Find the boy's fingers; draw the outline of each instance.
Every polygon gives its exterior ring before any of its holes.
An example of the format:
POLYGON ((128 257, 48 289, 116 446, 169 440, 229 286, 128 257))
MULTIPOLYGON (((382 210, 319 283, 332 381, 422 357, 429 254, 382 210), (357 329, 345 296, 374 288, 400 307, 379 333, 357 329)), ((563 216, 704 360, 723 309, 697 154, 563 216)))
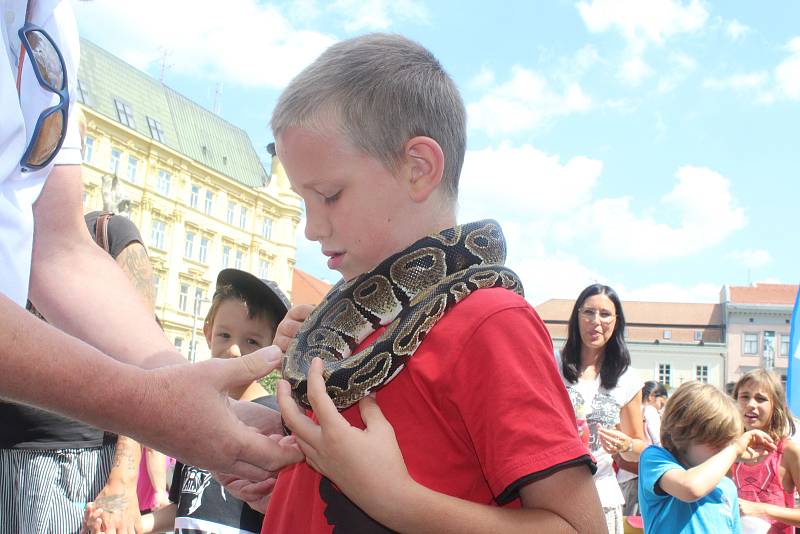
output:
POLYGON ((307 441, 312 441, 316 442, 317 437, 320 431, 318 426, 304 414, 291 396, 289 383, 284 380, 279 380, 277 387, 277 398, 284 424, 298 437, 302 438, 307 441))
POLYGON ((314 412, 322 428, 342 422, 346 424, 346 420, 340 415, 333 402, 326 392, 325 381, 322 375, 324 367, 322 360, 318 358, 314 358, 308 373, 307 385, 308 398, 314 412))
POLYGON ((368 430, 388 423, 376 401, 373 395, 369 395, 359 401, 359 408, 362 419, 367 429, 368 430))

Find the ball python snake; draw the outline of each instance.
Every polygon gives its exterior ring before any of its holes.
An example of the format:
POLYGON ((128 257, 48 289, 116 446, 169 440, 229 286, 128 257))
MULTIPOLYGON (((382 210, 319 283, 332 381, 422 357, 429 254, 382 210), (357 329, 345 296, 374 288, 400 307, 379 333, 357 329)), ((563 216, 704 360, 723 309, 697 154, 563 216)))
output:
POLYGON ((455 227, 424 237, 404 250, 389 257, 372 270, 348 282, 343 280, 336 284, 306 320, 288 349, 282 363, 282 376, 290 383, 293 398, 302 406, 309 408, 306 379, 312 359, 319 356, 324 362, 324 372, 327 392, 339 410, 343 410, 388 382, 400 372, 429 331, 447 311, 474 291, 483 288, 502 287, 523 295, 523 287, 516 274, 503 266, 506 255, 506 245, 502 231, 496 221, 484 220, 455 227), (365 338, 383 325, 387 328, 376 341, 357 353, 351 353, 365 338))

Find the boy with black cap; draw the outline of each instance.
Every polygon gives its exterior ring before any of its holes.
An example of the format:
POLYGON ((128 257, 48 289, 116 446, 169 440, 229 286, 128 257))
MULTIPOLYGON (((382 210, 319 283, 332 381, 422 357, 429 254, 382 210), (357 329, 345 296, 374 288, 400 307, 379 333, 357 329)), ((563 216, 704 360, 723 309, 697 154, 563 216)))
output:
MULTIPOLYGON (((285 316, 290 306, 288 299, 273 281, 259 279, 250 273, 236 269, 224 269, 218 275, 212 303, 204 323, 203 330, 213 358, 233 358, 243 356, 263 347, 271 345, 277 326, 285 316)), ((160 532, 173 529, 200 533, 219 532, 259 533, 264 516, 231 495, 215 480, 210 472, 196 467, 177 463, 170 491, 171 505, 142 517, 144 532, 160 532)), ((277 402, 257 381, 228 393, 232 398, 256 402, 277 410, 277 402)), ((97 510, 90 513, 95 516, 97 510)))

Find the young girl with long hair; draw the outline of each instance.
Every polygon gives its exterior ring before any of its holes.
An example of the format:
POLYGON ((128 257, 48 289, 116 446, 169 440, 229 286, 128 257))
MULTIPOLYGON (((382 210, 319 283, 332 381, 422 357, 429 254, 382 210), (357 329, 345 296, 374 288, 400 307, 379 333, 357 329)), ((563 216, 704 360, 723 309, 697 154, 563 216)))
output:
POLYGON ((622 509, 625 500, 613 470, 613 456, 617 455, 630 462, 636 462, 645 446, 641 407, 641 381, 630 367, 630 356, 624 340, 625 319, 620 299, 611 287, 595 284, 584 289, 577 298, 569 319, 568 336, 560 355, 560 370, 576 414, 585 419, 589 430, 589 449, 597 462, 597 471, 594 478, 610 534, 621 534, 624 528, 622 509))
POLYGON ((800 446, 791 440, 795 427, 781 383, 773 374, 763 370, 755 370, 745 374, 737 383, 733 391, 746 430, 758 429, 768 434, 776 442, 777 449, 765 457, 750 462, 737 462, 732 469, 732 477, 737 487, 742 515, 758 517, 770 523, 769 534, 794 533, 793 526, 800 526, 800 509, 794 509, 794 494, 800 487, 800 446))

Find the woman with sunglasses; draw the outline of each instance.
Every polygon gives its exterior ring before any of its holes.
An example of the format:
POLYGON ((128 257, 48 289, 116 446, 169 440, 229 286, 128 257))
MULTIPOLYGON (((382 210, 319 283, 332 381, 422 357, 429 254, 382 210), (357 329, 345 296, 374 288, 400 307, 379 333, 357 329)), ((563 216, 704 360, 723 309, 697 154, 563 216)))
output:
POLYGON ((576 413, 584 420, 578 423, 589 427, 589 449, 597 462, 597 470, 594 477, 610 534, 622 534, 624 526, 622 512, 624 498, 617 481, 613 466, 614 456, 618 455, 628 462, 637 462, 639 453, 646 447, 641 414, 641 394, 642 382, 630 367, 630 356, 624 340, 625 320, 620 300, 613 288, 596 283, 584 289, 578 297, 569 318, 567 339, 560 355, 560 371, 576 413))

